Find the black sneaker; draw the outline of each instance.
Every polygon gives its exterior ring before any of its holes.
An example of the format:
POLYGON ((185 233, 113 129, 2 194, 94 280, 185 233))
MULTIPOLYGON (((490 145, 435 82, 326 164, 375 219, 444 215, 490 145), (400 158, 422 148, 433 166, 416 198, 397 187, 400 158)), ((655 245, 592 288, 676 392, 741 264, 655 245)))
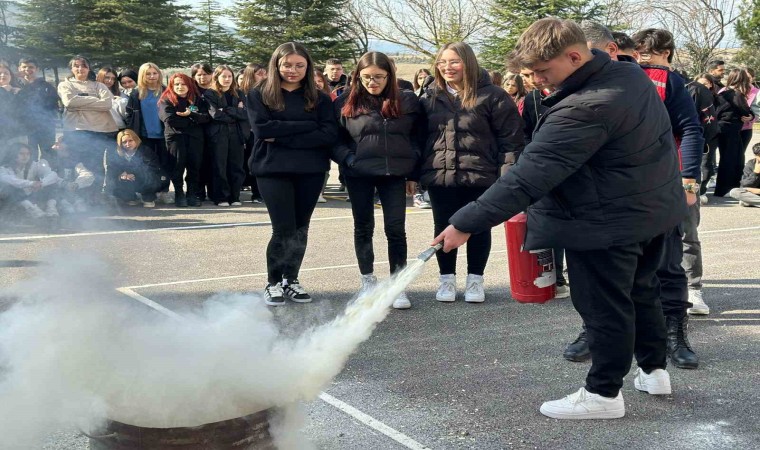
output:
POLYGON ((575 341, 568 345, 563 353, 563 357, 567 360, 575 362, 583 362, 591 358, 591 356, 588 344, 586 330, 584 325, 583 330, 576 339, 575 341))
POLYGON ((282 288, 284 295, 293 301, 299 303, 307 303, 312 301, 312 298, 310 296, 300 284, 298 280, 287 281, 287 283, 282 288))
POLYGON ((280 282, 275 284, 268 284, 265 289, 265 303, 270 306, 279 306, 285 304, 285 298, 283 294, 283 289, 280 282))

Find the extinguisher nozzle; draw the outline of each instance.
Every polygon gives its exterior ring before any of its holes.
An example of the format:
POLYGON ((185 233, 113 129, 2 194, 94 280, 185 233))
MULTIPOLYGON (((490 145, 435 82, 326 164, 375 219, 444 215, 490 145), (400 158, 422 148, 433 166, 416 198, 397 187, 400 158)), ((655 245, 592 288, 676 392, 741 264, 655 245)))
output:
POLYGON ((439 243, 434 246, 432 246, 426 250, 419 254, 417 258, 423 261, 427 261, 439 250, 443 247, 443 243, 439 243))

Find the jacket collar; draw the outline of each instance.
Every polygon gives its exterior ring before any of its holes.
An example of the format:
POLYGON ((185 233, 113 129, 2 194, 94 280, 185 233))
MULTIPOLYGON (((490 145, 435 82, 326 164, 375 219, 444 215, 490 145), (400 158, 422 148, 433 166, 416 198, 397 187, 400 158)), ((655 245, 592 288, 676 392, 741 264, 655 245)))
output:
POLYGON ((607 53, 596 49, 592 49, 593 58, 575 71, 551 94, 545 98, 542 102, 545 106, 552 107, 568 96, 582 88, 591 77, 611 63, 611 58, 607 53))

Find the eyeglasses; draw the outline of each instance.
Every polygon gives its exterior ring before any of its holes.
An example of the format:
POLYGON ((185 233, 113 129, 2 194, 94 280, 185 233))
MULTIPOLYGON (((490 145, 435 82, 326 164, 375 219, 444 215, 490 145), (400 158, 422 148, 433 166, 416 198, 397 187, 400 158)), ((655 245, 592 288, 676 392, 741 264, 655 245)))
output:
POLYGON ((287 64, 283 64, 279 66, 280 70, 285 71, 289 71, 294 70, 300 72, 306 70, 307 66, 308 65, 300 64, 295 65, 287 64))
POLYGON ((360 77, 362 81, 364 84, 368 84, 372 81, 379 84, 380 83, 385 80, 388 76, 389 75, 361 75, 360 77))
POLYGON ((444 68, 448 66, 449 67, 456 68, 461 67, 463 63, 462 60, 438 60, 435 65, 439 68, 444 68))
POLYGON ((113 76, 105 76, 104 79, 106 81, 114 81, 116 78, 113 76))

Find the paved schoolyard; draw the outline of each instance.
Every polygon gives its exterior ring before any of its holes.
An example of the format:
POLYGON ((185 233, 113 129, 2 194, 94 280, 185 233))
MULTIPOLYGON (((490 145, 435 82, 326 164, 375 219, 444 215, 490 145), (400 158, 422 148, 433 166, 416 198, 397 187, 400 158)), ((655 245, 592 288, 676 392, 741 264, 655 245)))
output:
MULTIPOLYGON (((629 375, 624 390, 628 415, 617 421, 567 422, 544 418, 538 411, 541 402, 571 393, 581 386, 588 364, 571 363, 561 359, 562 348, 578 334, 580 321, 569 300, 552 301, 544 305, 519 304, 510 299, 503 228, 494 228, 492 253, 486 273, 487 301, 483 304, 441 304, 433 300, 438 278, 434 261, 408 290, 413 309, 392 312, 351 358, 321 399, 306 406, 309 419, 305 432, 319 449, 382 449, 621 448, 727 449, 756 448, 760 433, 757 387, 760 383, 760 267, 760 209, 739 207, 732 199, 713 199, 703 210, 701 231, 705 266, 705 299, 713 310, 709 316, 692 318, 689 338, 703 361, 697 371, 671 370, 674 394, 658 398, 634 391, 629 375)), ((118 287, 130 287, 130 292, 180 314, 199 305, 217 291, 256 292, 265 286, 265 250, 270 231, 265 206, 247 203, 241 208, 221 210, 209 205, 197 210, 164 206, 153 210, 128 207, 111 216, 94 213, 80 221, 63 223, 63 229, 52 230, 4 224, 0 230, 0 289, 32 275, 49 253, 62 250, 96 254, 110 265, 118 287)), ((301 280, 316 299, 308 305, 289 304, 274 311, 278 321, 289 333, 331 319, 341 310, 357 290, 359 275, 353 251, 350 207, 330 185, 331 201, 316 208, 301 280)), ((432 236, 431 212, 410 207, 407 222, 410 257, 425 249, 432 236)), ((86 449, 86 440, 70 430, 59 430, 48 438, 46 449, 86 449)), ((382 221, 378 221, 375 244, 377 274, 388 276, 382 221)), ((0 448, 15 448, 0 437, 0 448)), ((464 254, 460 254, 460 269, 464 272, 464 254)), ((137 302, 133 297, 124 296, 124 302, 137 302)))

